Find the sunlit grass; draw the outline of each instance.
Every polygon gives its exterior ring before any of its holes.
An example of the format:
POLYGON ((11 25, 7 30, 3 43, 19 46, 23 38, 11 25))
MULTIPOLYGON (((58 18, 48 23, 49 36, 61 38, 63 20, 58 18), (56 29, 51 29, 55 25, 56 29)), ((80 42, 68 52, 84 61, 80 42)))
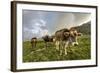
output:
POLYGON ((23 42, 23 62, 33 62, 48 61, 54 61, 69 60, 79 60, 90 59, 91 57, 91 42, 90 44, 91 40, 90 42, 90 36, 88 35, 86 35, 79 37, 79 38, 78 42, 79 40, 79 45, 77 46, 72 46, 68 48, 68 53, 69 54, 65 55, 60 56, 59 54, 59 51, 56 50, 54 43, 48 43, 47 49, 44 42, 42 41, 38 41, 36 48, 32 48, 30 42, 29 41, 23 42))

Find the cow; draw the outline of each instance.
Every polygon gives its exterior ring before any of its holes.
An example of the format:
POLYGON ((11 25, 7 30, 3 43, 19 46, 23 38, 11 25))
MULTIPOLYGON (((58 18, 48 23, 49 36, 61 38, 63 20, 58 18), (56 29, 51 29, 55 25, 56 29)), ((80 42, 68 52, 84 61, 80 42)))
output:
POLYGON ((71 29, 73 28, 69 29, 66 28, 59 30, 55 32, 55 41, 56 49, 60 51, 60 55, 62 55, 64 51, 65 56, 66 54, 67 56, 67 49, 69 45, 76 46, 78 45, 77 36, 81 36, 81 33, 78 33, 76 29, 71 29))
POLYGON ((35 38, 34 36, 31 40, 31 44, 32 48, 36 48, 37 40, 36 36, 35 38))
POLYGON ((53 42, 53 37, 55 36, 52 36, 46 35, 41 38, 44 40, 46 47, 47 48, 49 42, 53 42))

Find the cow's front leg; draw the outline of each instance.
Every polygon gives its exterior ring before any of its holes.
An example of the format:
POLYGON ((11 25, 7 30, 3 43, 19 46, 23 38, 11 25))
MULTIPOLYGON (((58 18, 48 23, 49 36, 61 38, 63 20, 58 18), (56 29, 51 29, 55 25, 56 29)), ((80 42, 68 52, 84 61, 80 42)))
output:
POLYGON ((60 46, 60 42, 58 41, 56 41, 55 46, 56 44, 56 48, 59 52, 60 46))
POLYGON ((65 42, 64 52, 66 56, 67 54, 68 42, 65 42))

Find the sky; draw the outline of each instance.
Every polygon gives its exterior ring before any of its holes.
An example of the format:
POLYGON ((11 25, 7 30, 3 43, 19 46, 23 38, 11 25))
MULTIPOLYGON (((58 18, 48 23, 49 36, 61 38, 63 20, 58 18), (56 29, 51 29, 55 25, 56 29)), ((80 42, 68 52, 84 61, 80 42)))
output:
POLYGON ((57 30, 61 29, 66 28, 70 29, 71 27, 83 25, 81 24, 86 23, 90 21, 91 19, 91 14, 89 13, 79 13, 75 12, 77 13, 73 12, 75 13, 71 12, 60 12, 48 11, 44 11, 28 10, 23 10, 22 13, 22 27, 23 27, 22 29, 23 41, 25 41, 29 40, 33 37, 41 38, 42 37, 45 35, 50 35, 54 34, 57 30))

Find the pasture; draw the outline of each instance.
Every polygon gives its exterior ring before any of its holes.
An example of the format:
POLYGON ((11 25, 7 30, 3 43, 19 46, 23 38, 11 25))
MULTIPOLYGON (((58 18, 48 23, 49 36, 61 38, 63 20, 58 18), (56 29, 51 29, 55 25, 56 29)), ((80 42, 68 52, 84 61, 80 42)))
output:
POLYGON ((40 40, 38 40, 36 48, 32 48, 30 42, 31 41, 24 41, 23 44, 23 62, 37 62, 50 61, 54 61, 69 60, 80 60, 91 59, 91 40, 90 35, 86 35, 79 37, 78 42, 79 40, 79 45, 77 46, 72 46, 68 47, 68 54, 66 55, 59 55, 59 51, 56 50, 54 43, 48 43, 48 47, 46 49, 44 41, 40 40))

